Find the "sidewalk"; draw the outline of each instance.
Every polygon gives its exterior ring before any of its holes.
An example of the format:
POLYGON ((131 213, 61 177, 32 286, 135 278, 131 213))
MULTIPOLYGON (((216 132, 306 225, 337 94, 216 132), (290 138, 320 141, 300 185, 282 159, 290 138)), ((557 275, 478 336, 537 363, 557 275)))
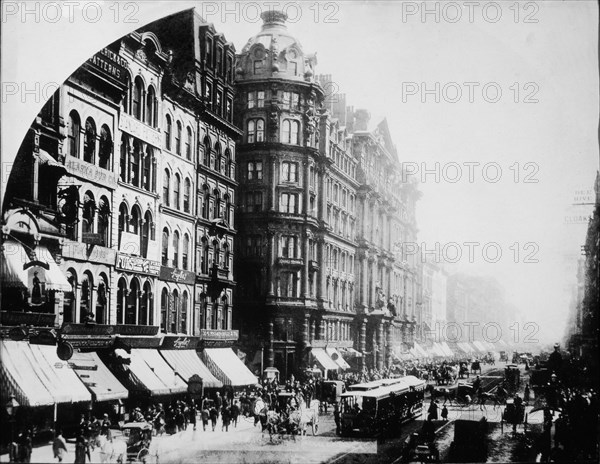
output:
MULTIPOLYGON (((237 428, 230 426, 228 432, 221 432, 221 421, 218 422, 214 433, 209 422, 205 433, 202 428, 202 421, 198 420, 196 431, 193 430, 193 426, 189 425, 187 430, 171 435, 154 436, 150 448, 165 451, 170 451, 179 447, 188 440, 193 440, 192 436, 203 438, 206 433, 206 439, 212 441, 218 437, 223 440, 223 435, 229 434, 233 434, 240 431, 245 431, 253 428, 253 421, 240 416, 237 428)), ((54 457, 52 446, 52 442, 47 442, 49 443, 36 445, 32 450, 31 463, 57 463, 58 459, 54 457)), ((75 459, 75 440, 70 438, 67 442, 67 454, 63 459, 63 463, 72 463, 75 459)), ((99 450, 97 447, 94 451, 90 451, 91 461, 85 462, 97 463, 101 462, 99 450)), ((120 440, 124 440, 119 429, 113 431, 113 439, 120 440)), ((0 457, 0 463, 4 463, 9 462, 9 454, 2 454, 0 457)))

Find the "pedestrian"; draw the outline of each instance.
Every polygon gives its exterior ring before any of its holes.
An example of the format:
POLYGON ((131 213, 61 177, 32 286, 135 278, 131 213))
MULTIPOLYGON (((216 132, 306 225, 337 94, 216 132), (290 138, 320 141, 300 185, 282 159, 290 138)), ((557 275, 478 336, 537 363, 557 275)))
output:
POLYGON ((448 410, 446 406, 447 405, 443 405, 443 407, 441 411, 441 416, 444 421, 447 421, 448 419, 448 410))
POLYGON ((428 419, 433 420, 437 420, 438 418, 438 410, 437 401, 433 400, 430 405, 429 409, 428 410, 428 419))
POLYGON ((196 417, 197 413, 197 409, 194 400, 192 400, 191 404, 188 411, 189 419, 189 423, 193 424, 193 429, 195 432, 196 428, 196 424, 197 420, 196 417))
POLYGON ((221 416, 222 416, 222 430, 223 432, 223 427, 227 432, 231 421, 231 414, 230 407, 226 405, 228 404, 224 402, 224 405, 221 416))
POLYGON ((215 405, 216 409, 218 414, 220 414, 222 406, 223 406, 223 399, 218 391, 216 392, 215 405))
POLYGON ((103 416, 103 420, 102 421, 100 430, 100 434, 106 436, 106 437, 108 441, 112 441, 111 428, 112 424, 107 413, 106 412, 103 416))
POLYGON ((215 430, 215 426, 216 428, 217 421, 219 414, 215 406, 214 405, 210 407, 209 413, 211 421, 213 433, 215 430))
POLYGON ((203 426, 203 431, 206 431, 206 427, 208 424, 210 416, 209 408, 208 407, 208 403, 205 401, 203 401, 203 404, 201 412, 201 418, 203 426))
POLYGON ((238 417, 240 414, 240 408, 238 400, 236 399, 231 407, 231 418, 233 425, 237 428, 238 417))
POLYGON ((27 428, 25 432, 19 437, 19 444, 18 453, 20 462, 27 463, 31 462, 32 444, 32 432, 31 428, 27 428))
POLYGON ((341 419, 339 403, 337 400, 334 404, 334 409, 333 411, 334 419, 336 426, 336 434, 339 435, 340 433, 341 419))
POLYGON ((53 449, 54 457, 57 458, 59 463, 63 461, 66 456, 67 451, 66 442, 62 435, 62 432, 59 430, 57 430, 57 435, 53 442, 53 449))
POLYGON ((530 389, 529 384, 526 384, 524 391, 524 400, 526 403, 530 401, 530 389))
POLYGON ((86 460, 86 453, 91 462, 90 450, 89 452, 88 441, 83 434, 79 433, 76 439, 75 454, 75 459, 74 464, 85 464, 86 460))

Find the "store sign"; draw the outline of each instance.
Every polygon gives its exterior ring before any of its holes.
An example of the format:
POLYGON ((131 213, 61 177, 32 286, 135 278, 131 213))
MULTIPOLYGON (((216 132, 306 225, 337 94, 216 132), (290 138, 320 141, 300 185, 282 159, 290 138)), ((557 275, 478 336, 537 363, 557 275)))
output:
POLYGON ((70 344, 75 348, 107 348, 112 346, 114 342, 114 336, 106 335, 69 335, 63 334, 62 339, 70 344))
POLYGON ((162 266, 160 270, 160 279, 163 280, 178 283, 191 284, 195 283, 196 274, 194 272, 162 266))
POLYGON ((161 349, 186 350, 191 350, 196 349, 199 340, 198 337, 174 336, 165 336, 161 345, 161 349))
POLYGON ((62 249, 62 254, 63 258, 67 258, 104 264, 111 265, 115 263, 116 251, 112 249, 101 246, 88 247, 86 243, 77 242, 68 240, 65 240, 62 249))
POLYGON ((82 242, 89 245, 103 245, 104 243, 104 239, 102 235, 102 234, 97 233, 83 232, 82 235, 82 242))
POLYGON ((88 63, 94 68, 109 76, 114 78, 123 83, 126 83, 127 79, 127 74, 126 69, 128 65, 127 61, 116 53, 107 48, 105 48, 92 57, 88 59, 88 63))
POLYGON ((112 172, 68 155, 64 164, 68 173, 82 179, 113 189, 117 187, 116 175, 112 172))
POLYGON ((131 135, 156 147, 161 147, 161 134, 156 130, 129 115, 125 113, 120 113, 119 129, 131 135))
POLYGON ((116 262, 116 269, 157 276, 160 274, 160 263, 140 257, 135 257, 119 253, 118 252, 116 262))
POLYGON ((201 333, 200 335, 202 340, 238 340, 239 336, 239 330, 221 330, 201 329, 201 333))

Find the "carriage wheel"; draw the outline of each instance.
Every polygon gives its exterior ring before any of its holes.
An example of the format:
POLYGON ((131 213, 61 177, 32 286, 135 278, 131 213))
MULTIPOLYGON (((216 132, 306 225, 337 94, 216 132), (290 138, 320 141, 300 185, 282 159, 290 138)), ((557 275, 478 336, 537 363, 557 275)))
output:
POLYGON ((139 462, 146 463, 149 455, 149 451, 148 448, 142 448, 137 455, 136 461, 139 462))

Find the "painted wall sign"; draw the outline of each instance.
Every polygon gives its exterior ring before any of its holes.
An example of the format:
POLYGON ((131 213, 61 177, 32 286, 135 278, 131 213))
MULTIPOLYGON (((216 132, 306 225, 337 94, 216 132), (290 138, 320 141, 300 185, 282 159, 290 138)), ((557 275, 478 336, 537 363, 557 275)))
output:
POLYGON ((132 135, 158 148, 161 148, 161 133, 147 125, 127 114, 122 112, 121 114, 120 112, 119 129, 132 135))
POLYGON ((162 280, 179 283, 190 284, 195 284, 196 275, 194 272, 185 270, 161 266, 160 273, 160 279, 162 280))
POLYGON ((66 156, 65 166, 68 173, 82 179, 113 189, 117 187, 117 181, 115 173, 78 159, 71 156, 66 156))
POLYGON ((118 253, 116 261, 116 269, 145 274, 149 275, 158 276, 160 272, 160 263, 140 257, 136 257, 118 253))
POLYGON ((112 249, 101 246, 88 247, 86 243, 77 242, 69 240, 65 240, 62 249, 62 254, 63 258, 67 258, 98 263, 112 265, 115 263, 116 251, 112 249))

